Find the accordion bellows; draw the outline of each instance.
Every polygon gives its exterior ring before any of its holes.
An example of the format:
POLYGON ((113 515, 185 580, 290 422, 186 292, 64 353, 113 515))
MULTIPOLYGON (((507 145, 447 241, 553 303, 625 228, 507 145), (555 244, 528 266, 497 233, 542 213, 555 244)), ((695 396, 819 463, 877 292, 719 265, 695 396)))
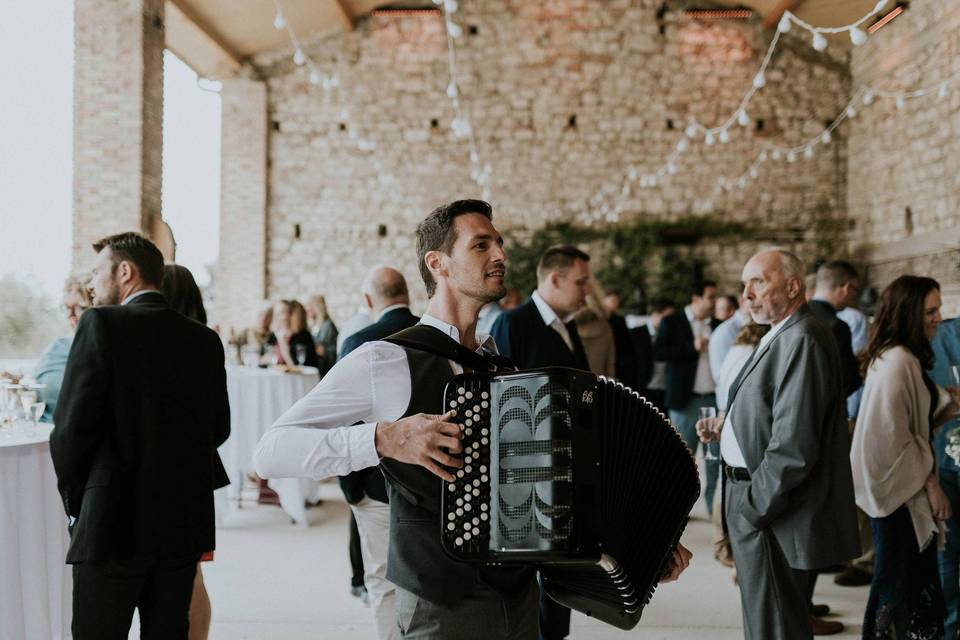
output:
POLYGON ((699 474, 691 453, 667 418, 645 399, 618 382, 573 369, 549 368, 504 374, 472 373, 455 376, 444 391, 444 408, 454 409, 463 434, 465 466, 455 472, 455 482, 444 484, 441 501, 442 547, 455 559, 467 562, 536 565, 548 594, 562 604, 625 630, 637 625, 644 606, 649 602, 700 492, 699 474))

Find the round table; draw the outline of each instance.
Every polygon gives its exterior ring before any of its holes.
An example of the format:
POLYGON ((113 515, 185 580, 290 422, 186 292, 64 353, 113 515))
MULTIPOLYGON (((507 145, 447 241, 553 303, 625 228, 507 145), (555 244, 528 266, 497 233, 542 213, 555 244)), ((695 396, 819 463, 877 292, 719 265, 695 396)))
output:
POLYGON ((69 636, 72 602, 72 582, 71 569, 65 562, 69 538, 66 515, 57 488, 55 475, 49 449, 50 424, 15 423, 0 428, 0 568, 0 638, 11 640, 59 639, 69 636))
MULTIPOLYGON (((318 371, 312 367, 301 367, 299 372, 285 372, 279 369, 227 365, 227 384, 231 415, 231 435, 218 450, 231 482, 229 486, 218 492, 217 506, 222 510, 227 498, 237 500, 247 472, 253 469, 253 455, 260 438, 283 413, 312 389, 319 381, 318 371)), ((281 508, 297 523, 307 524, 305 501, 316 501, 318 483, 312 479, 271 479, 268 484, 279 496, 281 508)))

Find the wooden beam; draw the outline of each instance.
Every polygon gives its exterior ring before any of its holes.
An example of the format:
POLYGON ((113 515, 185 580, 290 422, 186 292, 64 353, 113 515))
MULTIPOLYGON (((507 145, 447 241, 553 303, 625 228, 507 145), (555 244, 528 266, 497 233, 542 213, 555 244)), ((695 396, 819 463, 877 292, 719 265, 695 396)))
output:
POLYGON ((794 12, 802 4, 804 0, 780 0, 766 15, 763 20, 764 27, 768 28, 772 28, 776 26, 786 11, 794 12))
POLYGON ((354 30, 354 26, 353 19, 343 2, 343 0, 331 0, 340 21, 345 30, 349 32, 354 30))
POLYGON ((237 69, 241 67, 244 56, 234 49, 230 43, 205 20, 200 16, 183 0, 166 0, 168 5, 173 7, 195 27, 219 52, 229 62, 230 66, 237 69))

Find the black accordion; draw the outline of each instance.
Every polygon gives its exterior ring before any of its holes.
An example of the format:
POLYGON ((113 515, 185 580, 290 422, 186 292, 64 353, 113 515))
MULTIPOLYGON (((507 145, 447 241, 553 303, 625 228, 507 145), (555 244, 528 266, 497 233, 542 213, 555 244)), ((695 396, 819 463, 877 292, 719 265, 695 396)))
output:
POLYGON ((463 435, 464 467, 455 471, 455 482, 444 483, 441 501, 442 547, 458 561, 492 564, 537 566, 546 592, 559 603, 623 629, 634 628, 654 591, 685 526, 687 518, 700 493, 699 473, 690 451, 665 416, 641 396, 620 383, 579 370, 548 368, 506 374, 472 373, 455 376, 445 388, 444 410, 454 410, 463 435))

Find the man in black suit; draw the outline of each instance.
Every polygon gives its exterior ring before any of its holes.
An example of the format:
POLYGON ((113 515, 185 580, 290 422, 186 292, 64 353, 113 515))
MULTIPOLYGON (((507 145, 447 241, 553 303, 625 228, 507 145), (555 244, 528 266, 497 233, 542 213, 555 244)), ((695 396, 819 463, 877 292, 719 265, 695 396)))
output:
POLYGON ((816 274, 816 286, 813 296, 808 303, 816 318, 828 328, 837 341, 841 363, 841 377, 845 396, 852 394, 861 386, 862 381, 859 371, 859 364, 852 345, 852 335, 848 324, 837 316, 838 312, 855 303, 859 292, 859 278, 856 268, 848 262, 837 260, 826 262, 819 267, 816 274))
MULTIPOLYGON (((554 366, 570 367, 589 371, 589 365, 572 316, 579 309, 584 305, 591 290, 589 255, 572 245, 553 246, 542 256, 537 268, 538 287, 526 303, 499 316, 493 325, 492 334, 501 354, 507 356, 521 369, 529 369, 554 366)), ((552 600, 541 587, 540 600, 540 640, 560 640, 569 634, 570 610, 552 600)))
MULTIPOLYGON (((699 439, 696 432, 696 425, 701 407, 715 406, 715 385, 709 365, 709 338, 717 323, 713 317, 717 293, 716 282, 705 280, 694 285, 691 292, 690 304, 678 312, 663 318, 655 342, 655 359, 666 362, 666 379, 665 402, 670 418, 693 453, 697 452, 699 439)), ((713 497, 719 472, 718 460, 706 460, 706 486, 704 494, 708 512, 712 514, 713 497)), ((710 447, 716 454, 716 444, 710 447)))
POLYGON ((197 563, 201 554, 215 547, 213 494, 215 449, 230 434, 223 347, 215 332, 171 309, 158 290, 163 276, 163 255, 150 241, 132 232, 104 238, 93 245, 98 254, 90 284, 96 306, 81 317, 67 363, 50 441, 51 453, 70 527, 71 541, 66 560, 73 568, 73 637, 77 640, 126 640, 134 609, 139 609, 143 637, 187 639, 189 606, 197 563))
MULTIPOLYGON (((350 505, 356 526, 360 554, 355 554, 354 542, 351 538, 351 556, 359 555, 362 559, 365 586, 369 592, 380 640, 387 640, 398 637, 394 610, 395 586, 386 579, 386 570, 390 531, 389 527, 390 509, 384 477, 378 467, 369 467, 340 477, 339 482, 347 501, 350 505)), ((343 342, 338 360, 343 360, 353 351, 365 343, 385 338, 404 329, 414 326, 420 319, 409 310, 409 292, 404 276, 394 268, 383 266, 372 269, 365 277, 362 288, 364 300, 374 323, 353 334, 343 342)))

